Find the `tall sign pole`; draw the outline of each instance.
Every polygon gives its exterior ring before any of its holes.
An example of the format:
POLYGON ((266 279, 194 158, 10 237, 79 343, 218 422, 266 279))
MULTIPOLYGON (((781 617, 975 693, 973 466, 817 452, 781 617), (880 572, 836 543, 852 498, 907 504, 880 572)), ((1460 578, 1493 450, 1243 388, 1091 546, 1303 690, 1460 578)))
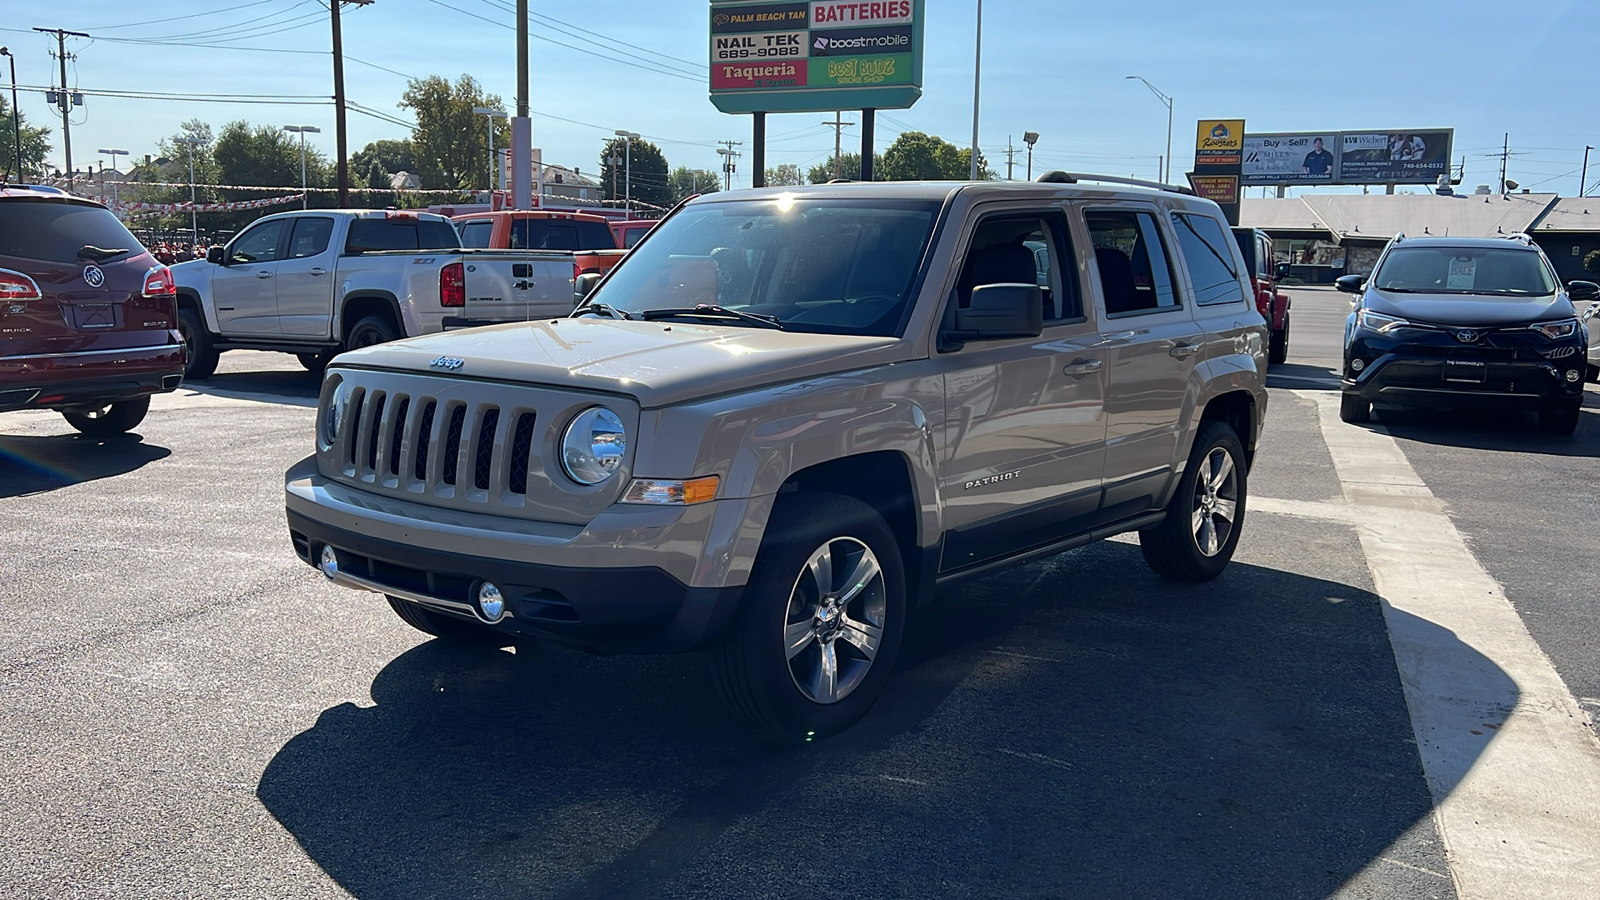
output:
POLYGON ((981 78, 982 22, 982 0, 977 0, 977 13, 975 47, 974 94, 973 101, 973 128, 971 150, 970 180, 977 181, 979 174, 979 114, 981 78))
POLYGON ((512 121, 512 209, 531 209, 533 205, 532 143, 530 109, 528 0, 517 0, 516 8, 517 22, 517 101, 516 116, 512 121))

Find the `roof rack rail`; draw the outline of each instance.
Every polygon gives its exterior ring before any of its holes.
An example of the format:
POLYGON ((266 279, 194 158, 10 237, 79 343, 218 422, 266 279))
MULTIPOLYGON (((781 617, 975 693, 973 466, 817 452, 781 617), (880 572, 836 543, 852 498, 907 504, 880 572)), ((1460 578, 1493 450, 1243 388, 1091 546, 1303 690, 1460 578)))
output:
POLYGON ((1504 235, 1505 239, 1519 241, 1528 246, 1534 246, 1535 242, 1531 236, 1523 232, 1518 232, 1512 234, 1504 235))
POLYGON ((1036 181, 1040 183, 1056 183, 1073 184, 1083 182, 1094 182, 1129 185, 1148 188, 1192 196, 1197 196, 1193 189, 1182 186, 1124 177, 1068 172, 1056 170, 1044 173, 1036 181))

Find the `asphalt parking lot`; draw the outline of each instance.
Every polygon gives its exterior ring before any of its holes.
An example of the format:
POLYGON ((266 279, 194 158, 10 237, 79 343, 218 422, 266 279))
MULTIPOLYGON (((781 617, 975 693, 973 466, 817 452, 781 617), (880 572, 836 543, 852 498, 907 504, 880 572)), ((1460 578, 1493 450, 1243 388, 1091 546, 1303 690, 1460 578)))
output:
POLYGON ((1153 577, 1129 540, 1110 541, 951 590, 939 610, 916 622, 897 680, 865 723, 828 743, 783 749, 752 740, 719 704, 698 657, 594 657, 546 645, 473 652, 422 639, 374 596, 334 588, 293 556, 283 523, 281 471, 309 451, 316 382, 289 357, 230 352, 215 377, 158 400, 137 441, 89 442, 51 413, 0 416, 0 846, 0 897, 772 897, 1578 897, 1600 874, 1600 809, 1570 810, 1600 785, 1600 666, 1591 600, 1600 589, 1599 392, 1592 385, 1576 437, 1540 436, 1531 417, 1454 417, 1380 411, 1373 429, 1328 422, 1344 296, 1298 290, 1289 365, 1274 368, 1267 432, 1251 480, 1252 507, 1235 565, 1207 586, 1175 586, 1153 577), (1502 601, 1534 649, 1503 643, 1505 615, 1466 594, 1502 601), (1443 523, 1440 550, 1418 550, 1412 523, 1443 523), (1457 558, 1477 561, 1457 582, 1426 573, 1457 558), (1414 479, 1360 474, 1366 460, 1414 472, 1414 479), (1442 672, 1461 688, 1436 690, 1442 672))

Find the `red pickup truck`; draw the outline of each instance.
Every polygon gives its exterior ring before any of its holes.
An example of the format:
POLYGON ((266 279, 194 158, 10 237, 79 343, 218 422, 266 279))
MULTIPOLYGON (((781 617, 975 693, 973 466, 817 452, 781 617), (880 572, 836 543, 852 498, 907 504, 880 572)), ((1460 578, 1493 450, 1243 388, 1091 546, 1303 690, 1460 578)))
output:
POLYGON ((610 271, 627 251, 618 248, 614 234, 604 217, 581 213, 565 213, 537 210, 519 210, 466 214, 453 217, 463 248, 566 251, 574 254, 573 278, 590 273, 603 274, 610 271))
POLYGON ((1290 320, 1290 297, 1277 291, 1277 281, 1272 238, 1261 230, 1245 227, 1236 227, 1232 229, 1246 261, 1259 312, 1267 320, 1270 330, 1268 359, 1270 364, 1281 364, 1287 361, 1290 320))
POLYGON ((173 277, 106 207, 92 201, 55 192, 0 184, 0 410, 49 409, 60 412, 75 429, 93 437, 107 437, 128 431, 144 420, 153 394, 174 391, 182 381, 186 353, 177 329, 177 304, 173 277))

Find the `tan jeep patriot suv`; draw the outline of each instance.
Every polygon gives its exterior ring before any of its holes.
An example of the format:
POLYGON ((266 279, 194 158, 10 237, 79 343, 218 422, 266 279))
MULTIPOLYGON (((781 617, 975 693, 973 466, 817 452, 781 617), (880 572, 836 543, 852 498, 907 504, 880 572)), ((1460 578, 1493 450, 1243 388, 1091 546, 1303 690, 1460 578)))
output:
POLYGON ((329 367, 320 396, 315 453, 287 472, 287 517, 296 553, 339 585, 381 593, 406 623, 441 638, 503 646, 534 635, 606 652, 710 651, 723 697, 758 728, 785 738, 831 735, 864 716, 893 672, 907 617, 942 585, 1134 530, 1151 567, 1172 580, 1210 580, 1229 563, 1244 519, 1248 473, 1265 409, 1266 326, 1253 301, 1245 263, 1216 205, 1179 189, 1052 173, 1037 183, 853 184, 716 193, 682 205, 596 286, 589 277, 573 316, 409 339, 344 354, 329 367))

